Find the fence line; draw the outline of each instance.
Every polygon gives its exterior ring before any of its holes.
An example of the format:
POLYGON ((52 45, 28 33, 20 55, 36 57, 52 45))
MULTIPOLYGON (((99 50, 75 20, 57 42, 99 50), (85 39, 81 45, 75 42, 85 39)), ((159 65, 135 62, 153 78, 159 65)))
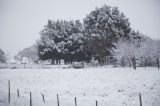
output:
MULTIPOLYGON (((11 101, 11 84, 9 80, 8 81, 8 101, 9 105, 11 101)), ((32 93, 30 90, 29 95, 29 103, 30 105, 28 106, 34 106, 32 104, 33 102, 32 97, 32 93)), ((58 100, 52 100, 56 102, 57 102, 57 106, 60 106, 60 102, 63 103, 67 103, 63 101, 60 101, 59 96, 59 94, 55 95, 58 97, 56 99, 58 100)), ((139 95, 139 105, 142 106, 142 98, 140 92, 139 95)), ((77 101, 77 97, 74 97, 74 102, 75 106, 78 106, 77 101)), ((45 98, 43 93, 41 93, 43 103, 44 102, 45 104, 45 98)), ((18 88, 17 90, 17 94, 18 98, 20 97, 20 93, 18 88)), ((98 102, 96 99, 95 104, 95 106, 98 106, 98 102)), ((79 106, 85 106, 87 105, 83 105, 79 104, 79 106)))

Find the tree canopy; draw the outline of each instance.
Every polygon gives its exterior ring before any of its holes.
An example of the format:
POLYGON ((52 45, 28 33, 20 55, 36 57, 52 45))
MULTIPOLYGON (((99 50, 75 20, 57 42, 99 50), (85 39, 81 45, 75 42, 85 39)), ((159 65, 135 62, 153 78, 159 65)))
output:
POLYGON ((83 54, 83 40, 84 36, 83 31, 83 27, 82 23, 78 20, 74 21, 57 20, 57 21, 48 20, 48 22, 45 26, 40 33, 41 37, 38 43, 38 54, 39 56, 42 60, 51 59, 53 63, 56 59, 57 64, 58 63, 60 59, 64 59, 66 63, 67 62, 78 61, 82 61, 84 57, 82 56, 83 54))
POLYGON ((111 7, 107 5, 104 5, 103 7, 97 8, 89 14, 88 14, 84 20, 85 34, 87 40, 86 41, 86 48, 88 52, 94 56, 98 57, 98 59, 104 58, 105 56, 110 55, 110 54, 109 50, 113 48, 114 47, 114 43, 123 38, 129 38, 129 35, 131 31, 130 24, 128 20, 124 14, 119 11, 117 7, 111 7))
POLYGON ((39 41, 38 42, 38 55, 40 59, 44 60, 51 59, 53 64, 56 61, 58 65, 60 59, 64 59, 66 63, 70 63, 74 61, 90 61, 93 57, 97 59, 100 63, 107 56, 112 55, 110 51, 112 49, 115 47, 115 42, 117 42, 121 39, 128 39, 128 40, 135 37, 133 32, 130 26, 129 20, 126 17, 123 13, 119 11, 117 7, 111 7, 107 5, 104 5, 103 7, 97 8, 89 13, 84 19, 82 24, 79 20, 72 21, 74 20, 67 21, 63 20, 52 21, 54 20, 48 20, 48 22, 40 32, 41 37, 39 41))

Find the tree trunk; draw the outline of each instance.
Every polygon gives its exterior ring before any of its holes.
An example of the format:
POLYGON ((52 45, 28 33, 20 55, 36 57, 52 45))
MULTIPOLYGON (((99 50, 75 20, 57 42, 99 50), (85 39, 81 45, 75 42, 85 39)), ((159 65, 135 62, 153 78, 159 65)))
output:
POLYGON ((136 60, 135 59, 134 63, 135 61, 134 66, 135 71, 137 67, 136 64, 136 60))
POLYGON ((131 67, 131 63, 130 59, 128 59, 129 65, 129 67, 131 67))
POLYGON ((159 61, 158 62, 158 70, 160 68, 159 61))
POLYGON ((61 59, 59 59, 59 64, 61 64, 61 59))
POLYGON ((58 64, 58 59, 56 59, 56 64, 58 64))
POLYGON ((147 65, 147 61, 145 59, 144 61, 144 67, 148 66, 147 65))
POLYGON ((7 61, 6 63, 6 68, 8 68, 7 61))
POLYGON ((133 69, 137 70, 136 69, 136 60, 134 56, 132 59, 133 69))
POLYGON ((53 58, 51 61, 52 66, 54 63, 55 65, 55 60, 53 58))
POLYGON ((158 58, 156 58, 158 70, 160 67, 160 62, 158 58))
POLYGON ((121 63, 122 67, 125 67, 125 62, 124 58, 121 58, 121 63))

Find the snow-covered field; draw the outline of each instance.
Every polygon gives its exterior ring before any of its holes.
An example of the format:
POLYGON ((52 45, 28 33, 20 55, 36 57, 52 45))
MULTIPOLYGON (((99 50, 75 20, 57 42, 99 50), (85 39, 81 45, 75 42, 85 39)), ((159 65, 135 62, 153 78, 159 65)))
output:
POLYGON ((99 101, 98 102, 98 106, 139 106, 139 98, 138 94, 141 93, 143 106, 160 106, 160 70, 153 68, 137 68, 137 71, 130 68, 107 68, 97 68, 75 69, 0 69, 0 106, 25 106, 29 106, 29 93, 31 90, 33 101, 33 106, 57 106, 56 99, 56 95, 58 92, 60 101, 60 106, 74 106, 74 97, 77 97, 77 106, 95 106, 95 100, 99 101), (8 80, 12 81, 11 82, 11 103, 8 105, 7 101, 8 95, 8 80), (43 103, 41 93, 43 93, 45 97, 45 103, 43 103), (20 98, 17 97, 17 89, 21 90, 20 91, 20 98))

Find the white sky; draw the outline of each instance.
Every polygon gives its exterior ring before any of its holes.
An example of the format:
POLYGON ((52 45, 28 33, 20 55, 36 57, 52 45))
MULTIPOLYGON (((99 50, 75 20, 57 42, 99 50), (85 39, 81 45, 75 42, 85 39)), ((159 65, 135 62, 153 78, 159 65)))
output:
POLYGON ((0 48, 11 55, 15 55, 18 51, 32 45, 35 41, 37 39, 40 37, 39 33, 40 31, 47 22, 48 19, 56 20, 59 19, 63 19, 67 20, 74 19, 78 19, 82 20, 86 15, 90 13, 90 11, 95 9, 95 7, 99 7, 105 4, 112 6, 118 6, 119 10, 125 14, 129 19, 131 23, 132 28, 137 29, 141 32, 148 35, 149 36, 154 39, 160 39, 160 0, 0 0, 0 48))

